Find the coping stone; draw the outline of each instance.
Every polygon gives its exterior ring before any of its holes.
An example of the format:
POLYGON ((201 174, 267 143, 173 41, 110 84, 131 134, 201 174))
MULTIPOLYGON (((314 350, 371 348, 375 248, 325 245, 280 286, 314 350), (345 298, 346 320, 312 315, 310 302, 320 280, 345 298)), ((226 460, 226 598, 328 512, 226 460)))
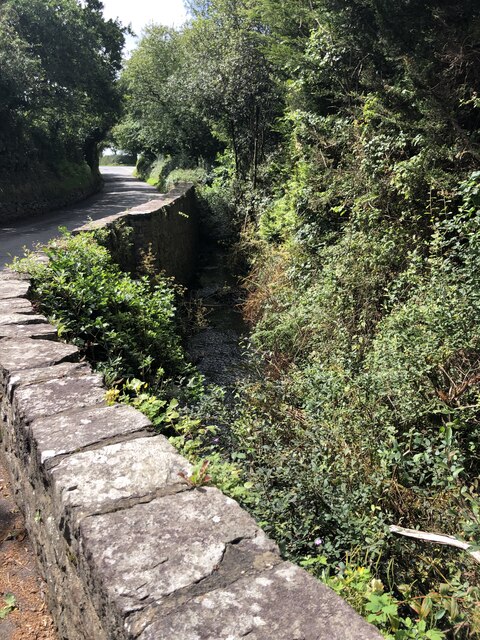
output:
POLYGON ((137 434, 143 434, 152 427, 148 418, 138 411, 127 405, 112 405, 84 409, 74 413, 69 412, 35 420, 31 423, 30 428, 39 463, 48 467, 57 460, 59 456, 71 454, 82 449, 123 437, 133 437, 137 434))
POLYGON ((158 603, 177 592, 193 586, 215 573, 221 564, 228 544, 237 543, 243 539, 251 539, 259 554, 275 551, 276 547, 259 528, 253 519, 234 501, 216 489, 203 487, 155 499, 146 504, 139 504, 129 509, 86 518, 80 524, 80 534, 86 555, 80 559, 100 602, 105 610, 113 611, 123 619, 130 613, 141 609, 153 602, 158 603))
POLYGON ((63 378, 68 377, 72 377, 86 375, 90 375, 92 372, 90 365, 85 362, 65 362, 48 367, 18 370, 11 372, 8 382, 8 388, 10 393, 15 389, 21 386, 26 386, 63 378))
MULTIPOLYGON (((54 415, 63 412, 72 411, 104 403, 106 391, 102 384, 102 377, 96 374, 79 376, 69 376, 40 383, 26 386, 21 386, 15 391, 16 411, 17 419, 21 419, 27 424, 38 418, 54 415)), ((2 344, 0 340, 0 349, 2 344)))
POLYGON ((4 280, 0 282, 0 300, 12 299, 17 298, 26 298, 30 288, 30 281, 14 280, 4 280))
POLYGON ((282 563, 256 576, 243 578, 231 585, 196 597, 182 607, 163 617, 159 616, 139 636, 138 640, 217 640, 221 638, 231 640, 241 640, 246 637, 252 640, 380 640, 381 636, 373 626, 361 620, 356 612, 330 589, 298 567, 288 562, 282 563))
MULTIPOLYGON (((15 324, 8 324, 2 325, 0 320, 0 338, 31 339, 38 339, 55 340, 57 337, 57 331, 54 327, 47 323, 15 324)), ((21 317, 17 318, 21 321, 21 317)), ((35 316, 37 319, 39 316, 35 316)))
POLYGON ((84 514, 99 513, 114 508, 119 508, 119 503, 129 506, 147 497, 151 498, 165 493, 173 487, 175 492, 185 489, 185 484, 179 475, 180 472, 189 473, 191 466, 175 449, 163 435, 153 437, 143 437, 72 455, 62 460, 50 473, 54 488, 55 502, 62 512, 75 511, 75 526, 84 514))
MULTIPOLYGON (((30 315, 35 315, 35 312, 30 301, 25 298, 17 298, 3 299, 0 297, 0 314, 11 313, 16 313, 30 315)), ((0 295, 1 297, 1 287, 0 289, 0 295)))
POLYGON ((28 315, 30 314, 8 313, 0 313, 0 326, 8 325, 18 325, 43 324, 47 324, 47 320, 44 315, 36 314, 28 315))
POLYGON ((67 360, 71 360, 78 356, 78 349, 73 346, 48 340, 14 339, 7 338, 0 341, 0 367, 6 370, 12 371, 51 366, 67 360))
POLYGON ((19 282, 24 281, 30 283, 30 276, 26 273, 19 273, 8 268, 4 268, 0 273, 0 282, 9 281, 19 282))

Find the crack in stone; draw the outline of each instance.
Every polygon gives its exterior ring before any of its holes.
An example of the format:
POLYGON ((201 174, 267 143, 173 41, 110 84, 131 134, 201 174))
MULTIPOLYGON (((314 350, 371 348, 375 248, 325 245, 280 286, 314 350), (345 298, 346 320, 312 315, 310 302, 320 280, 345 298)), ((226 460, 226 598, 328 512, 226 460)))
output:
MULTIPOLYGON (((85 360, 62 360, 53 364, 35 367, 30 369, 17 369, 8 372, 7 383, 10 393, 14 393, 19 388, 27 388, 39 384, 43 384, 47 382, 53 382, 67 378, 80 378, 86 376, 100 375, 93 371, 85 360), (73 364, 72 368, 60 374, 56 371, 52 371, 53 377, 44 380, 40 380, 22 381, 21 377, 35 371, 48 372, 50 367, 60 366, 63 364, 73 364), (11 379, 20 376, 19 380, 11 379)), ((28 338, 34 340, 42 340, 43 338, 28 338)), ((71 355, 76 356, 76 354, 71 355)))
POLYGON ((67 459, 76 454, 98 450, 111 445, 126 443, 132 441, 145 437, 153 437, 158 435, 154 430, 144 427, 137 431, 133 431, 126 434, 122 434, 115 436, 111 436, 93 443, 78 448, 70 452, 59 454, 48 459, 42 464, 48 472, 56 468, 63 460, 67 459))
POLYGON ((244 550, 236 551, 242 542, 254 540, 258 535, 258 531, 251 536, 240 537, 226 543, 223 550, 222 557, 209 575, 200 578, 186 587, 166 596, 159 602, 150 601, 142 610, 131 613, 125 617, 125 624, 131 624, 130 632, 133 639, 137 638, 161 617, 165 617, 176 613, 200 596, 211 594, 223 589, 231 587, 244 578, 258 576, 282 562, 280 555, 272 551, 259 552, 244 550), (134 618, 140 615, 147 614, 147 620, 137 622, 134 618))
MULTIPOLYGON (((83 513, 76 521, 78 527, 82 522, 88 518, 93 518, 97 516, 101 516, 128 510, 140 504, 148 504, 156 499, 192 490, 192 487, 182 483, 177 483, 165 486, 140 496, 131 496, 114 500, 103 508, 98 510, 83 513)), ((71 505, 69 510, 73 511, 81 509, 81 505, 71 505)))

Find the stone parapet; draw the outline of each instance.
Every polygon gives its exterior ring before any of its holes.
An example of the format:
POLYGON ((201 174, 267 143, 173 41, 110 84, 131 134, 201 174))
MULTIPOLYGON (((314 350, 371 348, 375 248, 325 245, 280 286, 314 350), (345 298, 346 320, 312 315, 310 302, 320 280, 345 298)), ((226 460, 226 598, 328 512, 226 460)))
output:
POLYGON ((189 464, 162 435, 156 435, 146 417, 127 405, 107 406, 102 381, 80 357, 76 348, 57 341, 55 331, 42 316, 34 313, 27 299, 29 281, 9 271, 0 273, 0 377, 1 453, 6 459, 18 504, 25 515, 27 529, 39 560, 40 570, 48 585, 48 600, 62 640, 238 640, 247 637, 253 640, 379 640, 382 636, 333 592, 303 570, 281 559, 277 547, 238 504, 213 487, 191 487, 183 478, 192 471, 189 464))

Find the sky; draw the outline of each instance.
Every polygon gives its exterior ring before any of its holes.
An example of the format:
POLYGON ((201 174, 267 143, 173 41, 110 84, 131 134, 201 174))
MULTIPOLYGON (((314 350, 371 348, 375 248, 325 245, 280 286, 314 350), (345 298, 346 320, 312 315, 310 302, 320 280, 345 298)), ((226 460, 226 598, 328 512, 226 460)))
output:
MULTIPOLYGON (((130 23, 136 35, 140 35, 143 27, 152 22, 169 26, 179 26, 186 20, 186 12, 184 7, 183 0, 102 0, 104 7, 104 15, 106 19, 114 18, 119 18, 122 23, 126 26, 130 23)), ((135 45, 135 40, 127 37, 127 49, 132 49, 135 45)))

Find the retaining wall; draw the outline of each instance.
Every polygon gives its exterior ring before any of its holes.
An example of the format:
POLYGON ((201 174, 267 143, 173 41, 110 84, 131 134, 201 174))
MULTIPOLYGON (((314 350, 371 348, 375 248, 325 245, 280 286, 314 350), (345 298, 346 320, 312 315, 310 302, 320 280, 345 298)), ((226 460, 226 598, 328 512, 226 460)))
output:
POLYGON ((197 249, 199 231, 196 210, 195 190, 192 184, 182 184, 159 198, 120 213, 90 223, 74 231, 77 232, 102 229, 110 230, 108 247, 114 258, 124 271, 136 272, 144 261, 151 259, 153 268, 163 271, 183 284, 188 284, 195 274, 197 249))
POLYGON ((47 582, 49 603, 62 640, 239 640, 246 637, 252 640, 376 640, 382 637, 333 592, 298 567, 282 560, 276 548, 246 512, 215 488, 189 486, 178 473, 188 474, 191 468, 162 435, 155 435, 147 418, 129 406, 106 406, 103 382, 80 358, 76 348, 56 341, 56 331, 34 312, 27 298, 30 282, 7 270, 0 274, 0 388, 1 448, 11 474, 16 498, 26 518, 27 529, 38 556, 41 571, 47 582))
POLYGON ((24 175, 22 183, 22 188, 31 183, 34 184, 32 188, 25 189, 25 193, 18 195, 18 200, 12 202, 2 194, 2 186, 7 186, 7 193, 9 189, 8 178, 2 177, 0 181, 0 192, 3 196, 0 200, 0 223, 4 224, 15 220, 27 218, 78 203, 101 190, 103 182, 99 173, 93 174, 80 185, 66 192, 62 188, 62 180, 55 174, 46 173, 43 179, 33 175, 24 175), (60 192, 62 195, 54 195, 60 192))

